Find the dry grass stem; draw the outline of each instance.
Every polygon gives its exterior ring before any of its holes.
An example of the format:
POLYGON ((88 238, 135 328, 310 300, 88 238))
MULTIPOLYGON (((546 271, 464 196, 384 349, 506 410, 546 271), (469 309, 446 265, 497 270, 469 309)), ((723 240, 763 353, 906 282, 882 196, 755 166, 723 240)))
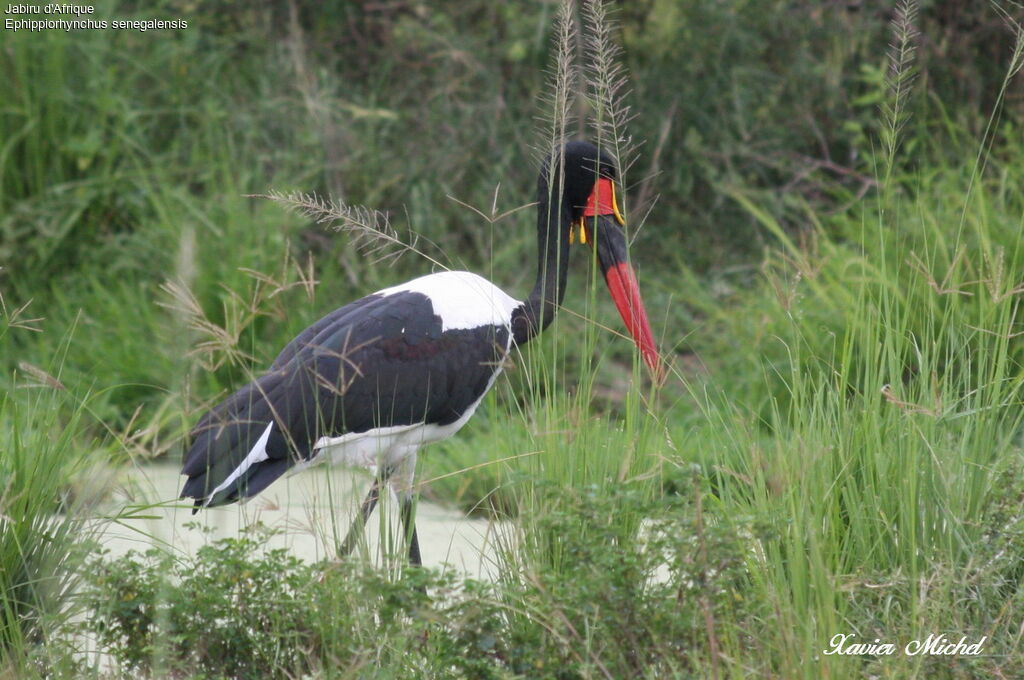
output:
MULTIPOLYGON (((198 358, 203 370, 214 371, 226 362, 235 365, 246 365, 255 361, 253 356, 239 349, 240 334, 248 324, 239 323, 238 315, 232 312, 228 303, 224 305, 225 324, 221 325, 209 319, 195 295, 184 283, 167 281, 160 288, 170 299, 156 303, 170 310, 184 320, 188 327, 205 339, 198 342, 189 354, 198 358)), ((250 320, 256 315, 253 310, 250 320)))
POLYGON ((584 72, 588 94, 594 113, 593 123, 597 144, 603 147, 610 148, 618 160, 623 176, 637 159, 636 147, 627 131, 628 124, 635 116, 626 102, 629 94, 628 86, 629 80, 620 62, 622 49, 613 41, 614 23, 609 17, 608 10, 603 0, 589 0, 583 4, 587 39, 585 45, 587 60, 584 72))
POLYGON ((893 37, 887 54, 889 65, 887 73, 887 84, 889 95, 882 105, 882 112, 885 125, 883 139, 887 154, 887 162, 891 170, 900 134, 908 119, 906 108, 907 99, 916 75, 914 61, 919 34, 916 24, 918 8, 917 0, 901 0, 896 6, 891 27, 893 37))
MULTIPOLYGON (((551 151, 560 147, 566 141, 573 119, 573 112, 578 76, 576 64, 576 46, 578 31, 575 19, 575 2, 571 0, 562 0, 555 18, 555 63, 549 74, 549 85, 542 97, 544 108, 540 118, 542 126, 541 135, 542 142, 537 154, 540 164, 556 162, 560 155, 552 155, 551 151)), ((561 187, 550 187, 552 195, 561 195, 561 187)))
POLYGON ((1 292, 0 295, 0 319, 7 328, 15 328, 35 332, 42 332, 42 330, 38 325, 39 322, 43 321, 43 317, 37 317, 29 318, 25 316, 25 312, 32 302, 31 299, 20 306, 13 309, 9 309, 1 292))
MULTIPOLYGON (((936 281, 929 270, 928 266, 923 262, 917 254, 912 252, 908 261, 909 266, 924 276, 928 284, 937 294, 942 295, 956 294, 970 297, 974 294, 959 287, 955 287, 950 285, 954 273, 966 253, 962 245, 957 251, 941 283, 936 281)), ((977 282, 968 282, 963 285, 977 282)))
POLYGON ((934 405, 930 407, 906 401, 897 397, 892 389, 891 385, 887 384, 882 386, 881 392, 886 401, 896 406, 907 413, 926 415, 935 418, 942 416, 944 411, 941 395, 938 388, 937 379, 933 376, 934 405))
POLYGON ((27 382, 20 385, 22 387, 36 388, 40 387, 61 390, 67 389, 60 380, 44 370, 26 361, 20 361, 17 368, 36 382, 27 382))
POLYGON ((989 274, 983 281, 988 292, 994 304, 999 304, 1007 299, 1024 293, 1024 284, 1009 285, 1007 277, 1005 253, 1000 246, 994 256, 984 255, 984 261, 989 274))
POLYGON ((330 224, 335 231, 344 232, 352 237, 354 246, 375 262, 392 261, 408 250, 419 253, 416 247, 418 237, 414 235, 412 243, 406 243, 392 226, 386 213, 358 205, 351 205, 332 198, 324 198, 315 194, 295 191, 283 192, 272 190, 268 194, 252 196, 273 200, 291 211, 313 220, 316 224, 330 224))

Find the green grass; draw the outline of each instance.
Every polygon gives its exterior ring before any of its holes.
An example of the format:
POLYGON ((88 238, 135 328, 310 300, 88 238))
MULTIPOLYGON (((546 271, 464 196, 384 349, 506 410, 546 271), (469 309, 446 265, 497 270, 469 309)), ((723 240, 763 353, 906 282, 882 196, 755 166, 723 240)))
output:
MULTIPOLYGON (((532 209, 535 154, 566 122, 558 100, 535 103, 551 53, 552 6, 543 2, 422 11, 295 8, 297 17, 225 4, 215 16, 170 0, 159 11, 191 15, 195 29, 178 35, 17 33, 0 50, 0 90, 15 93, 0 106, 0 476, 1 636, 4 677, 245 677, 256 672, 281 677, 600 677, 947 678, 1016 677, 1024 668, 1018 624, 1024 612, 1021 423, 1024 146, 1019 141, 1019 34, 972 32, 926 7, 914 23, 930 40, 923 59, 900 57, 914 41, 906 21, 892 35, 878 15, 829 7, 794 23, 792 3, 634 3, 619 9, 636 138, 648 140, 626 177, 629 225, 640 228, 633 251, 656 333, 673 369, 665 385, 654 388, 626 338, 586 248, 577 249, 564 310, 544 336, 524 348, 459 437, 424 451, 419 472, 424 496, 508 522, 498 544, 499 580, 491 585, 426 571, 304 564, 265 547, 260 529, 208 547, 196 558, 165 552, 88 561, 88 587, 79 587, 88 509, 97 462, 174 454, 204 405, 249 379, 307 322, 357 296, 432 267, 416 254, 379 264, 353 251, 350 240, 248 194, 315 192, 389 211, 394 228, 421 234, 420 247, 447 267, 477 270, 513 294, 524 295, 532 276, 532 209), (987 640, 982 657, 824 655, 837 632, 902 644, 934 634, 987 640), (85 630, 105 643, 113 666, 72 654, 85 630), (880 63, 890 37, 904 66, 894 75, 880 63)), ((601 144, 624 149, 627 113, 591 82, 585 113, 602 122, 601 144)), ((97 8, 126 15, 156 11, 126 3, 97 8)), ((607 63, 578 74, 609 85, 607 63)))
POLYGON ((81 576, 78 568, 93 530, 87 518, 103 490, 98 481, 107 453, 89 432, 87 407, 66 393, 54 377, 39 372, 23 374, 17 388, 0 398, 0 450, 4 451, 0 466, 0 604, 0 673, 23 677, 33 674, 73 673, 76 667, 68 641, 60 631, 69 616, 77 611, 73 595, 81 576))

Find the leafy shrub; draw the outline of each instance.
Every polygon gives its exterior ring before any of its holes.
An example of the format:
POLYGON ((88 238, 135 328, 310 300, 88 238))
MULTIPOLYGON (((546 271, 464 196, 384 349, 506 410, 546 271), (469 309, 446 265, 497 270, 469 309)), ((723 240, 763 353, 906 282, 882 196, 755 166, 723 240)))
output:
POLYGON ((659 515, 634 536, 615 521, 616 512, 654 511, 656 507, 630 493, 607 495, 584 494, 540 522, 546 530, 564 537, 562 548, 575 564, 571 575, 550 568, 492 585, 424 569, 407 570, 397 577, 353 562, 306 564, 283 549, 266 549, 269 531, 257 525, 236 538, 221 539, 200 549, 194 558, 178 558, 159 548, 95 563, 86 599, 92 613, 85 624, 125 677, 288 678, 319 672, 332 676, 439 677, 587 677, 601 667, 619 678, 651 669, 668 672, 698 668, 707 661, 711 639, 752 635, 723 621, 756 620, 757 604, 743 597, 746 556, 750 543, 727 524, 709 523, 683 501, 657 508, 659 515))
POLYGON ((89 627, 97 633, 100 643, 112 653, 125 673, 182 673, 197 677, 263 677, 267 668, 301 669, 306 658, 302 651, 313 643, 312 634, 304 622, 317 582, 313 570, 283 549, 261 550, 267 532, 261 529, 200 548, 196 556, 184 565, 168 552, 154 547, 141 556, 133 552, 121 558, 97 564, 91 579, 95 617, 89 627))

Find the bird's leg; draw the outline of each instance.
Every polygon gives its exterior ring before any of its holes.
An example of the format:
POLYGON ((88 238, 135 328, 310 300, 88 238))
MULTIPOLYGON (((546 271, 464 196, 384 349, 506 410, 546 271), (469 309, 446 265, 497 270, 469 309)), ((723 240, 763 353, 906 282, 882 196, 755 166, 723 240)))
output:
MULTIPOLYGON (((414 567, 422 567, 422 562, 415 522, 415 503, 413 493, 409 490, 400 495, 401 508, 400 513, 403 532, 408 543, 408 550, 409 566, 414 567)), ((417 583, 413 587, 424 596, 427 592, 426 587, 423 582, 417 583)))
MULTIPOLYGON (((367 523, 380 498, 381 489, 390 481, 400 501, 401 505, 400 515, 405 539, 408 543, 409 564, 413 566, 422 566, 422 562, 417 533, 415 525, 414 498, 409 482, 403 478, 409 475, 401 470, 397 471, 390 467, 382 466, 361 506, 360 513, 354 518, 346 537, 338 550, 338 556, 342 558, 351 554, 364 530, 367 523)), ((411 468, 415 467, 415 458, 412 458, 411 468)))
POLYGON ((338 550, 339 559, 348 556, 354 549, 368 521, 380 498, 380 491, 389 476, 388 468, 382 468, 372 485, 361 507, 359 514, 354 518, 346 537, 338 550))
POLYGON ((417 532, 415 523, 414 479, 417 457, 414 449, 403 457, 394 470, 389 482, 400 504, 400 517, 404 538, 408 546, 409 565, 417 567, 422 566, 422 562, 417 532))
POLYGON ((409 547, 409 565, 418 567, 422 566, 422 562, 414 516, 414 501, 412 493, 410 492, 402 495, 401 504, 401 518, 403 527, 409 547))

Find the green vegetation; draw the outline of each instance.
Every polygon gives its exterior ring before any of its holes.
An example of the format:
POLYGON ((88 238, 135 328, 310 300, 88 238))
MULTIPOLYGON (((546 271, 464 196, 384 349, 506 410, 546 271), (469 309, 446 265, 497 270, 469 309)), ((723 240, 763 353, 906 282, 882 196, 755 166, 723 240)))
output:
POLYGON ((61 389, 42 384, 29 396, 4 395, 0 400, 0 500, 2 529, 0 533, 0 590, 3 594, 0 616, 0 652, 5 660, 21 654, 22 670, 35 669, 46 671, 75 669, 68 642, 61 634, 63 621, 74 612, 74 590, 80 579, 79 566, 92 529, 85 520, 84 509, 96 500, 97 488, 90 488, 90 478, 95 479, 98 456, 81 453, 81 449, 95 443, 95 435, 89 432, 85 407, 71 401, 61 389))
POLYGON ((167 0, 97 4, 101 17, 188 18, 191 28, 177 32, 4 32, 0 58, 0 458, 0 677, 590 677, 959 678, 1016 677, 1024 673, 1019 624, 1024 615, 1021 296, 1024 291, 1024 153, 1020 80, 1024 43, 1013 4, 903 2, 883 12, 866 3, 669 1, 623 2, 611 33, 592 5, 573 16, 583 32, 577 44, 556 3, 341 3, 329 9, 300 0, 276 7, 167 0), (513 294, 525 294, 533 274, 532 201, 537 159, 555 136, 596 136, 628 162, 625 201, 646 301, 672 369, 666 384, 653 387, 604 298, 590 256, 576 255, 564 309, 549 332, 517 356, 473 420, 457 437, 421 455, 423 496, 508 522, 497 551, 500 579, 487 584, 429 570, 376 569, 360 562, 309 564, 266 546, 262 527, 206 546, 193 558, 165 548, 115 558, 92 549, 97 507, 119 465, 180 453, 182 437, 207 403, 247 380, 307 323, 347 300, 440 265, 478 270, 513 294), (386 212, 397 236, 420 250, 382 261, 359 254, 352 238, 253 194, 310 192, 386 212), (982 655, 906 655, 902 645, 933 635, 984 642, 982 655), (839 633, 896 644, 893 654, 825 655, 839 633))
MULTIPOLYGON (((238 538, 224 539, 201 549, 196 558, 179 564, 161 549, 100 563, 94 571, 88 603, 97 614, 88 624, 123 667, 126 677, 157 676, 289 678, 311 673, 332 677, 603 677, 626 677, 639 674, 661 677, 693 671, 708 661, 704 610, 713 609, 755 623, 761 603, 745 598, 744 545, 731 526, 701 527, 689 503, 676 498, 656 505, 631 492, 583 493, 570 501, 571 512, 546 514, 545 529, 566 536, 561 547, 583 566, 572 580, 550 571, 496 585, 421 570, 407 571, 396 579, 354 563, 308 565, 282 549, 267 550, 262 542, 265 532, 259 525, 238 538), (658 514, 641 541, 611 518, 622 512, 658 514), (578 532, 581 518, 591 524, 586 540, 578 532)), ((717 634, 753 640, 754 627, 734 629, 732 623, 717 634)))

